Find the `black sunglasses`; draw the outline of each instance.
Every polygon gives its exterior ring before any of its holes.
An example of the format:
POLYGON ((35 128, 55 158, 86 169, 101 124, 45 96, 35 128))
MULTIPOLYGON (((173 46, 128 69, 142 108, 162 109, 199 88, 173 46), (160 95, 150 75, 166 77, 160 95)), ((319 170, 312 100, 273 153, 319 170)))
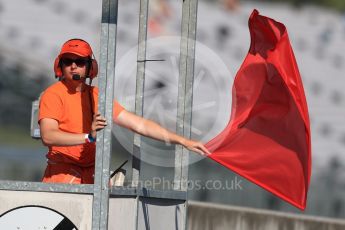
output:
POLYGON ((84 59, 80 58, 76 59, 67 58, 63 58, 62 60, 61 58, 61 63, 66 66, 69 66, 73 64, 71 63, 75 63, 78 67, 82 67, 86 65, 89 60, 88 59, 84 59))

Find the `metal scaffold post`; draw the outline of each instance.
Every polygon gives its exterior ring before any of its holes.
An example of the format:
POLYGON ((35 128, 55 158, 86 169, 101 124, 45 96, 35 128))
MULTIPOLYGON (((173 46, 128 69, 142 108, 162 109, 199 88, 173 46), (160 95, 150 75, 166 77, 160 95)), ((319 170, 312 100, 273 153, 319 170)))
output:
MULTIPOLYGON (((114 92, 115 72, 116 44, 117 21, 118 11, 118 0, 103 0, 102 5, 101 34, 100 70, 99 81, 99 97, 98 110, 100 114, 103 114, 108 121, 112 121, 113 99, 114 92)), ((109 123, 111 124, 98 134, 96 153, 95 174, 92 220, 93 229, 107 229, 108 223, 108 216, 109 210, 108 206, 109 200, 109 187, 111 144, 111 136, 112 122, 109 123)))

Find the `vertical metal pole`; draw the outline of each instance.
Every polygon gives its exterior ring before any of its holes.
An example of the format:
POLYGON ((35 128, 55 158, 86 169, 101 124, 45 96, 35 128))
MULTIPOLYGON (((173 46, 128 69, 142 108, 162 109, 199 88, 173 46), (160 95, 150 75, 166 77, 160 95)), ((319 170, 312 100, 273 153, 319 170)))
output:
MULTIPOLYGON (((135 106, 135 113, 140 116, 143 116, 144 94, 145 69, 146 59, 146 51, 147 29, 148 8, 149 0, 140 0, 140 12, 139 25, 138 42, 137 65, 136 83, 135 106)), ((137 187, 140 176, 140 146, 141 142, 140 135, 136 134, 134 135, 133 158, 133 163, 132 186, 137 187)))
MULTIPOLYGON (((192 112, 193 89, 195 50, 196 29, 197 15, 197 0, 183 0, 182 30, 180 48, 180 68, 178 88, 177 117, 177 134, 190 138, 191 136, 192 112)), ((187 185, 188 173, 189 151, 181 146, 176 146, 175 155, 175 166, 174 189, 177 190, 187 190, 187 185)))
POLYGON ((101 39, 101 43, 100 47, 101 51, 100 58, 99 94, 98 105, 98 110, 100 114, 104 115, 109 125, 102 131, 98 133, 96 153, 95 174, 92 222, 92 229, 97 229, 107 230, 108 223, 109 187, 109 175, 111 148, 111 139, 112 119, 115 70, 116 46, 117 13, 118 9, 118 0, 103 0, 102 5, 101 39))
MULTIPOLYGON (((148 8, 149 4, 149 0, 140 0, 139 26, 138 39, 137 67, 136 82, 135 107, 135 113, 139 116, 143 116, 144 96, 145 69, 146 59, 146 50, 147 30, 148 8)), ((141 136, 138 134, 134 134, 133 156, 132 159, 132 187, 138 187, 140 178, 141 156, 141 136)), ((140 199, 139 195, 137 195, 136 199, 135 216, 134 214, 135 222, 135 229, 138 229, 138 215, 140 199)))
MULTIPOLYGON (((195 46, 197 23, 197 6, 198 0, 183 0, 182 16, 180 54, 180 67, 178 89, 177 116, 177 126, 176 128, 177 134, 181 135, 187 138, 191 138, 192 113, 193 91, 194 68, 195 62, 195 46)), ((175 164, 174 187, 175 190, 180 190, 187 191, 188 183, 187 185, 188 177, 189 151, 184 147, 177 145, 175 152, 175 164)), ((184 214, 185 219, 181 221, 182 225, 180 229, 186 229, 187 225, 186 215, 187 213, 187 202, 186 204, 184 214)))

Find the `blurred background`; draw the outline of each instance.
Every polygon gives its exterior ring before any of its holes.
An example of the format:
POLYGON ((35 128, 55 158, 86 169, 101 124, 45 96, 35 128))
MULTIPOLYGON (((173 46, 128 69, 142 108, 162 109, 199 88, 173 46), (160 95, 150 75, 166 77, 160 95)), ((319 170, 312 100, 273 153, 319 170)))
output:
MULTIPOLYGON (((303 214, 341 218, 345 218, 345 78, 345 0, 282 0, 278 1, 212 0, 199 0, 198 15, 195 77, 201 81, 194 86, 192 138, 205 142, 224 128, 228 121, 231 103, 231 87, 233 79, 248 50, 250 41, 247 23, 250 14, 255 7, 261 14, 286 24, 303 80, 311 119, 313 164, 307 209, 303 214), (204 55, 209 54, 223 70, 218 72, 203 62, 204 55)), ((39 140, 34 140, 30 136, 31 104, 47 86, 55 82, 53 70, 53 62, 62 43, 71 38, 81 38, 87 40, 94 49, 96 60, 99 56, 101 1, 83 0, 74 1, 62 0, 0 0, 0 180, 40 181, 46 165, 45 160, 46 149, 39 140)), ((179 36, 181 32, 182 1, 170 0, 150 0, 148 38, 153 42, 148 44, 147 57, 165 60, 161 62, 148 63, 145 87, 145 99, 144 116, 154 120, 175 131, 175 123, 179 42, 166 42, 171 47, 166 50, 155 45, 161 36, 179 36)), ((210 160, 192 156, 189 172, 190 181, 199 181, 203 185, 209 180, 220 180, 222 184, 240 180, 242 189, 221 188, 205 189, 191 188, 188 193, 191 200, 205 201, 226 204, 300 213, 298 210, 283 202, 265 191, 210 160)), ((134 92, 136 67, 135 63, 138 26, 139 0, 119 0, 119 16, 117 32, 117 63, 115 96, 129 111, 134 109, 134 92)), ((148 179, 157 175, 168 180, 173 180, 172 168, 174 147, 150 140, 144 139, 144 166, 142 172, 148 179)), ((130 159, 130 147, 133 134, 118 127, 114 127, 112 168, 116 168, 124 159, 130 159)))

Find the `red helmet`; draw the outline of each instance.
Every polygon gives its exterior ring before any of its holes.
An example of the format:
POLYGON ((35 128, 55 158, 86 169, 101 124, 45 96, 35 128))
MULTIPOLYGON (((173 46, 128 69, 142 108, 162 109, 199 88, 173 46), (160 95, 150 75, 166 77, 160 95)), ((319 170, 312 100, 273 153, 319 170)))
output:
POLYGON ((92 58, 94 56, 90 45, 85 41, 81 39, 75 38, 77 39, 71 39, 64 43, 59 54, 55 60, 54 64, 54 68, 55 76, 58 77, 62 77, 63 73, 62 72, 60 63, 60 59, 63 54, 70 53, 75 54, 81 57, 89 57, 91 61, 90 69, 89 70, 88 76, 92 79, 97 76, 98 72, 98 65, 96 60, 92 58))

